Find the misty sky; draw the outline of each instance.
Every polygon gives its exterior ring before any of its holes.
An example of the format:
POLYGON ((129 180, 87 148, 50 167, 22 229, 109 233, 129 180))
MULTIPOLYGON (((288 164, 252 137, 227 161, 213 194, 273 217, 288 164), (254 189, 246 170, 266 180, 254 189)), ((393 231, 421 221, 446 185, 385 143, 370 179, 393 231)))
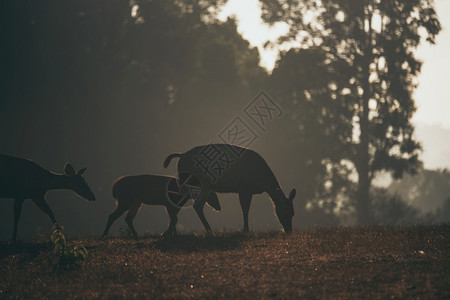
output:
MULTIPOLYGON (((418 109, 413 119, 417 129, 417 137, 422 142, 424 149, 422 159, 426 168, 450 168, 450 88, 448 72, 450 68, 450 56, 447 54, 450 48, 450 0, 435 0, 435 7, 443 29, 438 36, 435 45, 424 44, 417 50, 417 56, 424 62, 421 73, 418 78, 419 85, 415 93, 415 98, 418 109)), ((260 17, 259 0, 230 0, 224 8, 219 17, 225 19, 231 15, 235 15, 239 21, 238 31, 254 46, 258 47, 261 54, 261 63, 267 70, 272 70, 277 58, 277 49, 264 49, 263 45, 267 40, 275 41, 277 37, 288 29, 286 24, 280 24, 270 27, 263 23, 260 17)))

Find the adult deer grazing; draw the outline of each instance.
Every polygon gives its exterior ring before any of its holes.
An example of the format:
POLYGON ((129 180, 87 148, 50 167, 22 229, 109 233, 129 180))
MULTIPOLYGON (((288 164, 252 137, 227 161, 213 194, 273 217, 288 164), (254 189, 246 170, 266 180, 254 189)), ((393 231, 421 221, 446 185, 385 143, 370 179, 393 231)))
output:
POLYGON ((57 222, 55 216, 45 200, 45 195, 48 190, 61 189, 68 189, 73 191, 80 196, 91 201, 95 201, 95 197, 82 175, 85 172, 86 168, 81 169, 76 173, 72 165, 67 163, 64 168, 65 174, 55 174, 41 167, 33 161, 0 154, 0 198, 14 198, 14 226, 12 238, 15 241, 17 237, 17 229, 23 203, 25 199, 30 199, 44 212, 48 215, 53 223, 57 222))
POLYGON ((218 193, 238 193, 243 214, 244 224, 244 232, 249 231, 248 220, 248 214, 253 194, 260 194, 264 192, 268 193, 274 203, 277 216, 286 233, 292 232, 292 218, 294 215, 293 200, 297 191, 293 188, 288 197, 285 196, 274 174, 263 158, 257 153, 251 150, 234 145, 224 144, 208 144, 210 145, 198 146, 182 154, 178 153, 170 154, 164 162, 164 167, 167 168, 173 158, 179 157, 178 166, 178 173, 190 173, 199 178, 201 182, 202 188, 206 191, 212 190, 218 193))
MULTIPOLYGON (((168 198, 169 184, 177 182, 175 177, 156 175, 139 175, 135 176, 127 176, 121 177, 114 182, 113 187, 113 196, 117 201, 117 208, 109 217, 104 231, 103 236, 107 235, 111 226, 115 220, 121 216, 124 212, 129 211, 125 219, 130 230, 134 237, 137 238, 137 233, 133 224, 133 220, 142 204, 165 206, 170 218, 170 223, 168 228, 163 235, 165 237, 176 233, 177 215, 181 207, 192 197, 185 191, 174 196, 178 196, 180 201, 174 201, 168 198)), ((206 230, 210 233, 211 229, 203 213, 203 209, 205 202, 207 203, 217 211, 221 209, 216 193, 212 192, 208 192, 204 198, 204 202, 194 201, 194 207, 206 230)))

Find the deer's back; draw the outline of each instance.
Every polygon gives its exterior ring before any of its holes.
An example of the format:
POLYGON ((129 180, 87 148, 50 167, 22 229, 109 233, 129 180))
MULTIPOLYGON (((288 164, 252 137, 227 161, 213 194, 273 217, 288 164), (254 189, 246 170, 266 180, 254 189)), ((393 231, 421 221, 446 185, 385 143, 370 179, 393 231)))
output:
POLYGON ((0 197, 7 197, 5 198, 14 197, 33 198, 45 194, 46 190, 45 184, 45 180, 50 173, 50 172, 44 169, 34 162, 26 159, 18 158, 6 155, 0 155, 0 197))
POLYGON ((156 175, 138 175, 134 176, 129 176, 119 177, 113 185, 113 194, 114 198, 124 205, 133 203, 137 201, 147 204, 160 205, 164 205, 167 201, 167 196, 166 194, 168 182, 173 177, 156 175))
POLYGON ((213 144, 206 146, 199 146, 194 148, 183 154, 178 163, 178 173, 186 172, 191 173, 198 177, 204 185, 219 193, 239 193, 246 192, 254 194, 262 193, 267 190, 268 185, 274 184, 276 180, 270 168, 262 157, 254 151, 237 146, 233 146, 226 144, 213 144))

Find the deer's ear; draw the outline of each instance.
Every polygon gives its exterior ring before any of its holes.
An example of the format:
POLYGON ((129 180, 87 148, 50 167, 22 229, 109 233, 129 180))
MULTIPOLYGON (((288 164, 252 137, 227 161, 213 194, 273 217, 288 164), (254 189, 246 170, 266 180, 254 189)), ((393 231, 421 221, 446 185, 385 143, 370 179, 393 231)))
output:
POLYGON ((293 200, 296 195, 296 190, 297 189, 293 188, 290 193, 288 198, 290 201, 294 201, 293 200))
POLYGON ((80 169, 77 173, 77 175, 81 176, 81 174, 82 176, 85 171, 86 171, 87 167, 80 169))
POLYGON ((76 175, 75 171, 73 167, 70 163, 66 163, 64 169, 65 174, 69 176, 74 176, 76 175))

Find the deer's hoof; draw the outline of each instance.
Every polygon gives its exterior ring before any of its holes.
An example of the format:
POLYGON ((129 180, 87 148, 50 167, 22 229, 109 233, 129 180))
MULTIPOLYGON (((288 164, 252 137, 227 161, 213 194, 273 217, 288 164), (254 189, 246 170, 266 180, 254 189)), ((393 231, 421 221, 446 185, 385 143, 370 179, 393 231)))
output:
POLYGON ((172 237, 172 233, 171 233, 167 231, 165 232, 161 235, 163 239, 164 238, 165 239, 170 237, 171 235, 172 237))

